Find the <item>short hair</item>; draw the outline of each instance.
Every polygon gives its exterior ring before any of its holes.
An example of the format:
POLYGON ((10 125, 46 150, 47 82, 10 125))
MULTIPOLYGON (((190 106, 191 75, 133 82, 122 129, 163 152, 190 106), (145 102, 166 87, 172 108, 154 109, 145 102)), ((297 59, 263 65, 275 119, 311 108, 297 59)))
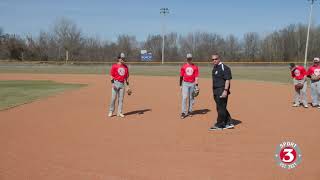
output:
POLYGON ((213 56, 217 56, 217 57, 220 61, 221 57, 218 53, 213 53, 215 54, 212 54, 211 58, 213 56))
POLYGON ((292 68, 296 66, 295 63, 291 63, 288 65, 292 68))
POLYGON ((217 53, 213 53, 215 54, 212 54, 212 56, 218 56, 216 57, 220 58, 220 55, 217 53))

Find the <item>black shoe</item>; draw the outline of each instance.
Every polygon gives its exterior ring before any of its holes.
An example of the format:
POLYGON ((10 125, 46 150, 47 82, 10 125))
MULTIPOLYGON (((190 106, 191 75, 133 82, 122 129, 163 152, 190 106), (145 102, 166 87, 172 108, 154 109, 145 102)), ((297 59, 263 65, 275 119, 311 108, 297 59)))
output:
POLYGON ((233 122, 230 120, 226 123, 226 127, 227 125, 234 126, 233 122))
POLYGON ((188 116, 184 113, 181 114, 181 119, 183 119, 187 117, 188 116))
POLYGON ((230 116, 226 119, 228 119, 226 124, 232 124, 233 120, 230 116))
POLYGON ((214 127, 210 127, 209 130, 209 131, 213 131, 222 130, 224 129, 216 126, 212 126, 214 127))
POLYGON ((193 113, 194 112, 188 112, 188 116, 191 117, 192 117, 193 113))

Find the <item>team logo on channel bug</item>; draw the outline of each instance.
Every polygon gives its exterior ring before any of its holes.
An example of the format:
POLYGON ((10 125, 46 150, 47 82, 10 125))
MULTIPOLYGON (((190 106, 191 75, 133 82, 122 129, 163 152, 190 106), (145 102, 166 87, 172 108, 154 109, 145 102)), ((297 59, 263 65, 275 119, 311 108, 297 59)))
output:
POLYGON ((292 142, 283 142, 277 146, 277 148, 275 156, 276 161, 279 166, 285 169, 292 169, 298 166, 301 162, 302 156, 301 151, 299 147, 296 143, 292 142))

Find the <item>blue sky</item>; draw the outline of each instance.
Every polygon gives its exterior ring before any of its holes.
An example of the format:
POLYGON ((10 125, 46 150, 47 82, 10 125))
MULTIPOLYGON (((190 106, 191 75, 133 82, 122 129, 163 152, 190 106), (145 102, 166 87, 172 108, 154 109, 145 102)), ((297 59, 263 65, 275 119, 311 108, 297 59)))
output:
MULTIPOLYGON (((161 17, 159 11, 160 7, 168 7, 171 13, 165 19, 167 26, 167 31, 183 34, 190 32, 201 31, 214 32, 223 35, 233 34, 241 38, 245 32, 258 32, 262 36, 293 23, 306 23, 308 19, 308 15, 310 6, 307 0, 267 0, 263 1, 255 0, 194 0, 190 1, 176 0, 67 0, 0 0, 0 26, 8 33, 15 33, 23 36, 28 35, 37 35, 41 30, 48 31, 59 18, 65 17, 74 21, 86 35, 98 37, 104 39, 115 40, 118 35, 123 33, 132 35, 136 35, 138 40, 144 40, 148 34, 154 34, 161 33, 161 17)), ((315 5, 313 23, 318 26, 320 19, 320 0, 315 5)))

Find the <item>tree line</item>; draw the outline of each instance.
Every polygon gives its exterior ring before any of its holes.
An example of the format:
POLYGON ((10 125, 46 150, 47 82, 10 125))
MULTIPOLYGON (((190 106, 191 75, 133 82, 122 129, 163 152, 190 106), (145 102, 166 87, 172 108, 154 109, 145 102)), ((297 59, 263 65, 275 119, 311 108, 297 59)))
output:
MULTIPOLYGON (((125 52, 127 56, 128 61, 140 61, 140 50, 144 49, 152 53, 154 61, 160 61, 162 49, 162 37, 160 34, 148 35, 145 41, 137 41, 136 37, 124 34, 118 36, 116 41, 102 40, 96 37, 90 37, 85 35, 75 23, 71 20, 64 18, 56 22, 53 27, 48 32, 42 31, 35 37, 29 36, 23 37, 13 34, 6 33, 0 27, 0 60, 15 60, 30 61, 34 60, 49 61, 65 61, 67 50, 69 60, 78 61, 113 61, 120 52, 125 52)), ((286 27, 263 36, 255 32, 247 32, 242 38, 238 38, 234 35, 222 36, 216 33, 204 32, 194 32, 183 35, 174 32, 166 34, 165 39, 165 61, 183 61, 186 53, 192 53, 196 61, 206 61, 212 53, 218 53, 227 61, 243 61, 260 62, 281 61, 285 62, 292 61, 300 61, 304 59, 305 48, 306 42, 307 26, 303 24, 293 24, 286 27)), ((320 26, 311 27, 308 58, 314 57, 320 55, 320 26)))

